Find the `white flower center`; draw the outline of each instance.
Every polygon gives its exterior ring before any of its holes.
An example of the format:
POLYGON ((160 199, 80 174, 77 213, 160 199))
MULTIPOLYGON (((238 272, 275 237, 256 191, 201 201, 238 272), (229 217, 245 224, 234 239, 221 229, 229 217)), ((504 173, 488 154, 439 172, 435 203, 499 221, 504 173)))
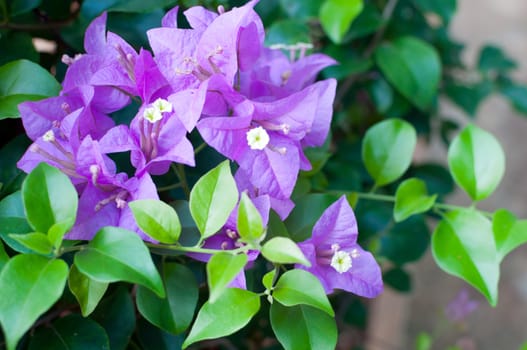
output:
POLYGON ((167 112, 172 112, 173 108, 172 104, 167 100, 160 98, 159 98, 155 100, 152 105, 152 106, 157 109, 162 113, 167 112))
POLYGON ((162 119, 162 115, 161 111, 157 108, 153 106, 152 106, 145 109, 143 115, 144 119, 145 119, 151 123, 154 123, 162 119))
POLYGON ((270 140, 269 136, 266 130, 263 127, 259 126, 249 130, 246 134, 247 141, 250 148, 254 150, 263 150, 268 144, 270 140))
POLYGON ((336 251, 333 256, 330 264, 337 272, 342 273, 346 272, 351 269, 352 265, 352 258, 350 254, 344 251, 336 251))
POLYGON ((47 142, 51 142, 55 141, 55 135, 53 130, 48 130, 43 136, 43 140, 47 142))

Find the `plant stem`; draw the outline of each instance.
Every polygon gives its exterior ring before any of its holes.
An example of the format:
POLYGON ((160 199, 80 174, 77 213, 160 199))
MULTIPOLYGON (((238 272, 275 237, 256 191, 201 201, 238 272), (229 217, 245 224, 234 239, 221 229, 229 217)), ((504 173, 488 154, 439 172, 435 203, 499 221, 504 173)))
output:
POLYGON ((181 186, 188 200, 190 197, 190 190, 186 177, 184 167, 182 164, 172 164, 171 167, 174 172, 178 178, 181 184, 181 186))
POLYGON ((190 247, 175 245, 159 245, 151 243, 145 243, 149 248, 153 249, 175 251, 173 252, 192 253, 215 254, 222 252, 229 253, 233 255, 245 252, 251 248, 248 246, 244 246, 234 249, 230 250, 218 249, 212 249, 197 247, 190 247))
POLYGON ((180 182, 170 185, 159 187, 158 187, 157 191, 159 192, 163 192, 178 188, 182 187, 183 186, 181 182, 180 182))
POLYGON ((199 145, 199 146, 195 148, 194 152, 195 156, 197 154, 205 148, 206 148, 207 144, 208 143, 204 142, 199 145))

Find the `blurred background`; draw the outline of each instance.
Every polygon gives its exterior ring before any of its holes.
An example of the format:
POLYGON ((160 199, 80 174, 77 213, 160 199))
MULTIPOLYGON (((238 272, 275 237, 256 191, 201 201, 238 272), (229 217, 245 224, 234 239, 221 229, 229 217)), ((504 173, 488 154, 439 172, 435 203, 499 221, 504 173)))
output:
MULTIPOLYGON (((374 304, 369 350, 416 349, 416 340, 421 332, 426 332, 434 338, 433 349, 448 349, 456 344, 459 349, 497 350, 522 349, 522 344, 527 342, 527 247, 521 247, 506 258, 502 266, 499 290, 499 301, 496 308, 491 308, 479 294, 460 280, 441 272, 433 260, 430 252, 413 266, 413 290, 408 296, 387 289, 383 296, 374 304), (444 308, 463 290, 467 290, 470 298, 479 302, 478 307, 459 322, 453 322, 446 317, 444 308)), ((458 10, 451 23, 451 35, 466 45, 462 58, 468 67, 475 67, 481 47, 488 44, 500 46, 519 64, 513 75, 518 81, 527 82, 527 0, 459 0, 458 10)), ((503 146, 507 157, 507 168, 503 181, 491 198, 481 205, 488 210, 496 210, 500 204, 512 208, 517 216, 527 217, 527 159, 525 151, 527 147, 527 119, 512 108, 502 97, 495 94, 485 100, 476 113, 477 124, 495 135, 503 146)), ((423 150, 419 157, 444 162, 446 152, 437 139, 431 147, 423 150)), ((441 100, 441 113, 453 119, 463 119, 463 112, 447 100, 441 100)), ((465 194, 459 192, 449 198, 449 202, 465 205, 469 202, 465 194)))

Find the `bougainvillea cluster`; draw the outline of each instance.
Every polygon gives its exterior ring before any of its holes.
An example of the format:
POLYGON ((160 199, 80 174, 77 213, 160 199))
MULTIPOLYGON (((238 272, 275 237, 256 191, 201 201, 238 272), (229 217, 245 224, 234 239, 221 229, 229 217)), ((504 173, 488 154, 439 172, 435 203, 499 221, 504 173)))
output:
MULTIPOLYGON (((261 20, 253 8, 257 1, 252 1, 243 6, 226 12, 221 6, 216 13, 200 7, 192 7, 183 13, 191 28, 181 28, 178 23, 178 7, 170 11, 163 17, 162 26, 147 32, 152 52, 142 49, 138 52, 117 35, 106 30, 106 13, 94 20, 86 32, 84 43, 86 53, 62 59, 68 66, 60 96, 19 105, 27 135, 34 141, 17 165, 28 173, 42 161, 53 165, 69 176, 79 193, 79 209, 76 223, 66 238, 88 240, 103 226, 117 226, 137 232, 144 240, 152 240, 140 230, 127 203, 139 199, 158 199, 157 190, 151 176, 165 174, 173 163, 195 166, 194 149, 187 135, 196 129, 205 143, 235 163, 238 190, 248 193, 266 222, 271 208, 284 220, 294 207, 291 196, 300 170, 308 170, 312 167, 304 152, 304 148, 319 146, 325 142, 330 126, 336 81, 332 79, 315 82, 318 72, 337 62, 322 54, 306 54, 309 44, 264 46, 265 33, 261 20), (140 105, 130 124, 117 124, 109 115, 130 105, 134 101, 140 105), (131 176, 118 170, 109 154, 129 151, 131 164, 136 170, 131 176)), ((320 279, 327 293, 338 287, 371 298, 382 291, 381 270, 372 255, 358 246, 356 218, 344 197, 326 210, 315 227, 312 238, 298 244, 313 266, 308 269, 320 279)), ((233 247, 237 238, 235 220, 231 218, 221 232, 205 241, 204 246, 226 249, 233 247)))

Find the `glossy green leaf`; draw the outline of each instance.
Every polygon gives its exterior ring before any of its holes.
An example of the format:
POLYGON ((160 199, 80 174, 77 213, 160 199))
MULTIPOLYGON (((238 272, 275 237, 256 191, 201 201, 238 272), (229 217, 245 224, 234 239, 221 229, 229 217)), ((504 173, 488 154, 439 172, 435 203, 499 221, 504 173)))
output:
POLYGON ((273 291, 273 298, 275 299, 285 306, 291 306, 303 304, 312 306, 325 312, 330 316, 334 316, 334 312, 323 288, 318 279, 314 275, 304 270, 298 269, 294 269, 286 272, 280 277, 273 291))
POLYGON ((522 84, 518 84, 513 82, 508 82, 500 86, 500 91, 510 102, 515 109, 523 114, 527 114, 527 86, 522 84))
POLYGON ((198 299, 198 284, 191 270, 182 265, 174 263, 165 263, 163 270, 163 278, 166 290, 166 298, 160 298, 149 290, 142 287, 138 287, 136 301, 139 312, 150 322, 156 326, 170 333, 176 334, 185 331, 192 321, 198 299))
POLYGON ((341 43, 346 33, 349 29, 354 19, 360 14, 364 7, 363 0, 325 0, 320 9, 319 17, 321 25, 325 32, 334 43, 341 43))
POLYGON ((190 200, 189 204, 191 213, 203 238, 209 237, 218 231, 225 223, 229 215, 235 207, 238 200, 238 191, 233 177, 230 170, 229 161, 225 161, 200 178, 194 186, 190 194, 190 200))
POLYGON ((273 269, 265 274, 262 279, 262 283, 266 289, 272 289, 274 280, 277 272, 276 269, 273 269))
POLYGON ((131 209, 138 226, 150 237, 162 243, 172 244, 178 241, 179 236, 181 232, 181 226, 178 215, 171 206, 159 200, 146 199, 129 202, 129 205, 131 209))
POLYGON ((52 323, 52 328, 41 328, 35 332, 34 336, 30 338, 29 350, 40 350, 44 349, 63 350, 85 350, 94 349, 109 350, 110 346, 108 336, 105 330, 98 324, 89 318, 85 318, 78 314, 71 314, 58 319, 52 323))
POLYGON ((39 65, 30 61, 22 59, 8 63, 0 67, 0 119, 8 117, 18 117, 19 115, 17 108, 18 103, 29 100, 38 100, 47 97, 57 95, 61 88, 60 85, 51 74, 39 65))
POLYGON ((68 282, 69 289, 76 298, 81 308, 82 315, 86 317, 91 314, 96 307, 106 291, 109 283, 95 281, 86 275, 80 272, 76 266, 72 265, 69 273, 68 282))
POLYGON ((231 334, 245 326, 258 311, 260 307, 260 295, 246 290, 235 288, 229 288, 218 299, 215 303, 206 302, 200 310, 188 336, 183 345, 183 349, 194 343, 201 340, 218 338, 231 334))
POLYGON ((8 262, 9 258, 9 257, 5 251, 4 246, 1 240, 0 241, 0 272, 1 272, 5 264, 8 262))
POLYGON ((472 84, 447 83, 445 86, 445 91, 447 95, 453 102, 464 110, 468 115, 473 117, 477 115, 478 108, 483 100, 491 93, 493 92, 493 84, 487 81, 484 81, 472 84))
POLYGON ((311 265, 295 242, 288 238, 284 237, 274 237, 265 243, 262 248, 261 252, 264 257, 268 260, 274 263, 283 264, 293 264, 297 263, 302 264, 309 267, 311 265))
POLYGON ((428 211, 434 205, 437 195, 429 196, 427 190, 425 182, 416 178, 412 178, 404 181, 398 186, 395 197, 394 216, 396 222, 402 221, 412 215, 428 211))
POLYGON ((493 135, 479 128, 474 125, 470 124, 453 140, 448 150, 448 162, 451 173, 456 183, 474 200, 478 201, 487 198, 497 187, 503 176, 505 168, 505 156, 502 147, 493 135))
POLYGON ((5 218, 18 218, 25 219, 25 213, 22 198, 21 191, 17 191, 3 198, 0 202, 0 219, 5 218))
POLYGON ((389 43, 385 43, 381 45, 376 49, 374 57, 379 67, 386 78, 398 91, 420 109, 425 111, 431 105, 437 93, 441 72, 441 63, 438 54, 433 46, 419 39, 412 37, 400 37, 389 43))
POLYGON ((14 350, 18 342, 25 332, 31 327, 38 317, 50 308, 61 296, 65 285, 68 273, 68 266, 63 260, 51 260, 41 256, 30 254, 21 254, 10 259, 0 273, 0 320, 4 333, 8 350, 14 350))
POLYGON ((32 229, 29 225, 25 219, 17 217, 0 217, 0 236, 9 247, 18 252, 23 253, 31 253, 32 251, 28 248, 17 241, 9 236, 14 233, 21 234, 27 233, 32 231, 32 229))
POLYGON ((368 172, 375 181, 377 186, 385 185, 398 179, 407 170, 411 163, 417 140, 416 131, 409 123, 399 119, 389 119, 373 125, 366 133, 363 140, 362 149, 362 158, 368 172))
POLYGON ((226 290, 229 283, 233 281, 236 276, 242 271, 248 260, 247 254, 239 254, 235 255, 227 253, 219 253, 213 255, 207 264, 207 278, 209 289, 209 302, 214 303, 222 293, 226 290))
POLYGON ((435 261, 441 269, 466 281, 480 291, 487 299, 492 306, 496 306, 498 295, 498 282, 500 273, 499 266, 499 259, 491 223, 487 218, 477 211, 472 209, 463 209, 447 213, 437 227, 432 237, 432 251, 435 261))
POLYGON ((270 314, 271 326, 278 340, 285 350, 309 349, 326 350, 334 350, 336 347, 338 334, 335 319, 324 312, 306 305, 299 305, 290 307, 286 307, 275 301, 271 306, 270 314))
POLYGON ((494 214, 492 222, 492 226, 499 258, 501 261, 506 255, 519 246, 527 242, 527 220, 517 220, 516 216, 507 210, 505 209, 499 209, 494 214))
POLYGON ((26 178, 22 187, 22 194, 28 222, 36 231, 46 233, 55 225, 60 228, 59 232, 54 232, 55 240, 60 241, 65 233, 72 227, 75 222, 78 204, 78 195, 68 176, 57 169, 45 163, 40 163, 26 178))
POLYGON ((240 201, 238 209, 237 229, 240 236, 243 240, 249 242, 260 239, 264 235, 265 231, 260 213, 251 200, 245 192, 243 192, 240 201))
POLYGON ((99 231, 85 249, 82 250, 75 255, 74 262, 80 272, 99 282, 107 283, 121 281, 125 281, 142 285, 150 289, 161 297, 165 296, 162 280, 154 264, 147 248, 141 239, 136 233, 123 229, 115 227, 105 227, 99 231))
POLYGON ((135 329, 136 321, 136 310, 129 290, 123 285, 117 288, 114 293, 102 300, 94 311, 94 312, 89 316, 105 329, 108 335, 111 350, 124 350, 129 348, 130 340, 135 329))
POLYGON ((53 249, 53 245, 45 234, 38 232, 22 234, 10 234, 9 237, 13 239, 25 247, 36 253, 44 255, 48 255, 52 253, 53 249))
POLYGON ((34 9, 38 7, 41 4, 42 0, 13 0, 11 1, 10 2, 10 16, 14 16, 29 12, 34 9))

